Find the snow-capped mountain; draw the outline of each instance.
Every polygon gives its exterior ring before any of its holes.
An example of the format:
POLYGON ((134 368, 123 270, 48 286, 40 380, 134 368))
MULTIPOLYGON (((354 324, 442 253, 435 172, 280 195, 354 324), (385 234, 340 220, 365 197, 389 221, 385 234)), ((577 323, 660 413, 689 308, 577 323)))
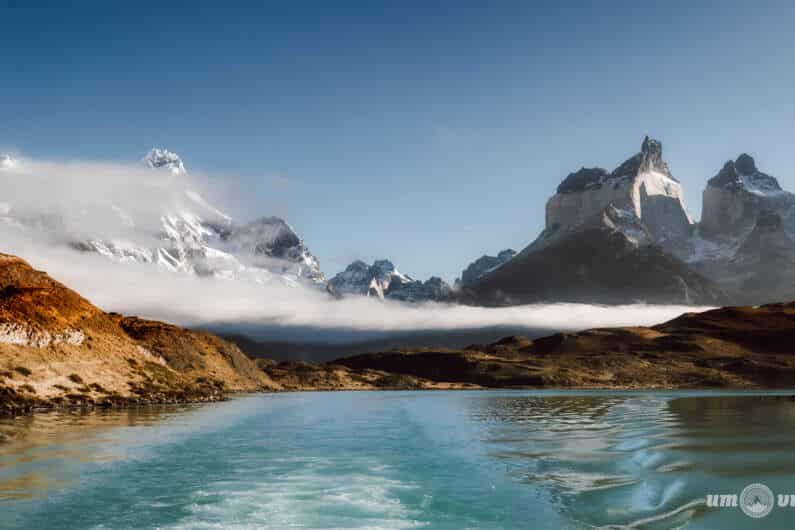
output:
POLYGON ((182 160, 176 153, 171 152, 166 149, 156 148, 151 149, 143 159, 144 164, 148 167, 154 169, 165 168, 173 174, 178 175, 187 173, 182 160))
POLYGON ((232 255, 245 258, 248 263, 284 274, 306 279, 317 284, 324 284, 325 277, 320 268, 319 260, 312 254, 292 227, 281 218, 272 216, 257 219, 240 227, 230 223, 229 228, 220 232, 223 249, 232 255))
POLYGON ((59 230, 68 247, 78 251, 96 253, 119 262, 151 263, 175 272, 226 279, 246 278, 261 282, 276 279, 288 284, 299 282, 321 286, 326 282, 317 259, 289 224, 277 217, 264 217, 245 224, 237 224, 231 217, 212 205, 194 190, 179 187, 189 183, 183 160, 176 154, 165 149, 153 148, 143 159, 143 165, 154 172, 162 172, 170 178, 165 180, 155 179, 142 193, 149 194, 161 210, 144 209, 144 213, 131 214, 123 208, 110 203, 94 202, 90 207, 102 211, 100 217, 104 226, 90 226, 76 232, 90 232, 97 235, 83 238, 72 230, 63 230, 59 215, 44 211, 17 211, 14 204, 6 206, 3 217, 42 237, 59 230))
POLYGON ((381 299, 391 299, 409 302, 440 301, 449 299, 453 289, 439 277, 432 277, 424 282, 415 280, 399 271, 390 260, 376 260, 372 265, 368 265, 359 259, 347 266, 345 270, 332 278, 328 283, 328 290, 337 296, 354 295, 372 296, 381 299))

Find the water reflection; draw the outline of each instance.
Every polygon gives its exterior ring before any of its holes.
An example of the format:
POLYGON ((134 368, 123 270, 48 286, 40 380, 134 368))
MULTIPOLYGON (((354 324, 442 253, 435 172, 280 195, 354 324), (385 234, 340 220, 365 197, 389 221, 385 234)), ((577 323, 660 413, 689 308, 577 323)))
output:
MULTIPOLYGON (((740 491, 748 482, 763 482, 776 491, 795 490, 787 479, 795 475, 795 399, 785 396, 705 396, 679 397, 675 394, 626 394, 617 395, 525 396, 498 395, 474 402, 472 418, 487 425, 485 440, 493 457, 505 462, 507 471, 518 481, 545 489, 570 520, 600 527, 669 528, 751 528, 754 523, 735 510, 707 510, 703 499, 708 493, 740 491)), ((792 528, 794 513, 779 512, 767 519, 765 528, 792 528)))
POLYGON ((0 418, 0 499, 20 499, 45 497, 52 489, 65 488, 78 474, 78 467, 87 462, 104 462, 124 458, 126 442, 131 432, 119 428, 155 425, 195 407, 190 405, 139 408, 120 411, 62 411, 11 418, 6 417, 0 418))

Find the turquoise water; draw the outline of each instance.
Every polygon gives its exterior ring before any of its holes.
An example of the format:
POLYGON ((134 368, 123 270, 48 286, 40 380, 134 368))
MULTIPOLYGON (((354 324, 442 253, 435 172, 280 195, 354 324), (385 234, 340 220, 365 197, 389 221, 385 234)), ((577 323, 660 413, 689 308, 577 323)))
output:
POLYGON ((650 528, 727 529, 795 528, 795 508, 776 508, 764 519, 750 519, 737 508, 706 508, 704 500, 708 493, 737 493, 750 482, 762 482, 778 493, 795 493, 795 400, 786 396, 707 393, 490 392, 343 392, 258 395, 210 405, 157 410, 83 414, 45 414, 0 422, 0 528, 48 529, 123 528, 203 529, 228 528, 397 528, 485 529, 650 528))

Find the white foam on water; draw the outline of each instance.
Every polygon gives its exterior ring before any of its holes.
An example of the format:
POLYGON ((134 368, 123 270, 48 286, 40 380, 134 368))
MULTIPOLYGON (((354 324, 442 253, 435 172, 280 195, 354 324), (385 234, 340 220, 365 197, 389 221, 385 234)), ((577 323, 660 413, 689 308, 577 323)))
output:
POLYGON ((189 514, 167 528, 175 530, 224 528, 234 530, 299 528, 398 529, 423 527, 427 524, 420 520, 421 510, 410 507, 401 501, 400 492, 419 488, 416 484, 388 476, 390 468, 368 458, 351 461, 347 458, 342 467, 336 459, 302 458, 275 462, 275 467, 262 474, 262 480, 213 481, 192 494, 193 503, 187 507, 189 514))

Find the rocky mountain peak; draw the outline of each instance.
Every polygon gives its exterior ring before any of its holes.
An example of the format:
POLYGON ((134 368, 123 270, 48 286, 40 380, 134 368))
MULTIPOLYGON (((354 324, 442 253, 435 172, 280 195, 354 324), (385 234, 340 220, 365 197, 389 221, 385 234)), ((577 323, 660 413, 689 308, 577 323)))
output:
POLYGON ((708 181, 708 187, 733 189, 746 191, 754 195, 762 196, 771 194, 775 195, 782 191, 777 179, 758 170, 753 157, 744 153, 739 156, 735 161, 728 160, 719 172, 708 181))
POLYGON ((410 302, 438 301, 445 300, 451 296, 452 290, 448 284, 438 277, 432 277, 424 282, 412 278, 400 272, 390 260, 380 259, 369 265, 360 260, 356 260, 347 266, 344 271, 333 277, 328 283, 327 290, 335 296, 339 297, 347 295, 359 295, 410 302))
MULTIPOLYGON (((220 235, 224 250, 238 256, 252 256, 256 258, 273 258, 286 261, 282 266, 282 271, 290 273, 318 284, 325 283, 325 277, 320 268, 319 260, 311 253, 295 230, 283 218, 273 216, 259 218, 241 226, 233 225, 224 229, 220 235)), ((254 262, 259 263, 255 258, 254 262)))
POLYGON ((236 239, 242 243, 244 238, 250 245, 249 251, 254 254, 268 255, 276 257, 284 257, 287 250, 302 243, 300 238, 291 226, 285 222, 282 218, 272 216, 268 217, 261 217, 236 229, 226 238, 230 240, 236 239))
POLYGON ((728 160, 718 173, 708 181, 708 186, 723 187, 729 185, 739 183, 739 176, 737 172, 736 166, 734 161, 728 160))
POLYGON ((756 167, 754 158, 747 154, 743 153, 737 158, 735 162, 735 166, 737 171, 740 175, 752 175, 757 172, 757 167, 756 167))
POLYGON ((546 226, 543 238, 554 232, 558 237, 589 222, 611 205, 621 211, 630 212, 648 228, 654 238, 661 242, 678 239, 689 234, 694 224, 685 208, 681 184, 674 178, 662 156, 662 142, 646 136, 642 142, 640 151, 625 161, 610 173, 599 167, 583 168, 567 176, 558 188, 557 192, 546 204, 546 226))
POLYGON ((641 148, 641 158, 640 171, 657 170, 670 175, 667 165, 662 158, 662 143, 658 140, 649 138, 648 136, 645 136, 641 148))
POLYGON ((662 147, 662 143, 658 140, 645 136, 641 146, 641 151, 628 159, 624 162, 611 173, 610 178, 616 178, 627 177, 634 178, 640 174, 654 171, 660 173, 677 182, 672 175, 667 165, 662 156, 663 151, 662 147))
POLYGON ((143 161, 146 166, 153 169, 165 168, 174 175, 187 174, 186 170, 182 160, 177 154, 165 149, 154 147, 148 152, 143 161))

